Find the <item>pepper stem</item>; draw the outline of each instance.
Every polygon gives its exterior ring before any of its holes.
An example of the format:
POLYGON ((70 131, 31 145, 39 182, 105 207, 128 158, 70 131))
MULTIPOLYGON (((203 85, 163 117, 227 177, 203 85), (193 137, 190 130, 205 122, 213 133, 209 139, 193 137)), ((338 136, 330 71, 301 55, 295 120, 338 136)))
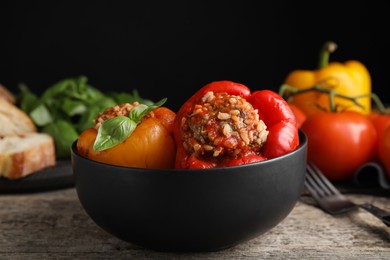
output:
POLYGON ((337 44, 331 41, 327 41, 323 46, 320 52, 319 57, 318 69, 321 69, 327 66, 328 67, 330 54, 334 52, 337 48, 337 44))

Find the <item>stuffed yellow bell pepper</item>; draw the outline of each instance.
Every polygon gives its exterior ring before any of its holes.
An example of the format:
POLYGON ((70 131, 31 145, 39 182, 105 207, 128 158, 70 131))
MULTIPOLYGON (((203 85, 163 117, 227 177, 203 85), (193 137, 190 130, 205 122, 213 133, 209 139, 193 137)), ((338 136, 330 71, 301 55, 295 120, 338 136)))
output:
POLYGON ((165 169, 174 168, 176 152, 176 147, 173 137, 173 125, 176 113, 166 107, 161 107, 162 103, 156 103, 152 106, 148 106, 135 102, 131 104, 127 103, 113 106, 98 114, 94 121, 95 127, 89 128, 83 131, 80 135, 77 142, 77 147, 79 154, 89 159, 104 163, 121 166, 144 168, 158 168, 165 169))
POLYGON ((352 99, 341 98, 336 96, 334 100, 336 108, 340 111, 345 110, 352 110, 360 112, 364 114, 369 114, 371 110, 371 79, 370 74, 366 67, 361 62, 354 60, 350 60, 344 63, 336 62, 329 62, 329 57, 331 52, 335 51, 337 45, 333 42, 326 42, 323 47, 320 53, 318 69, 313 71, 307 70, 294 70, 288 74, 285 81, 285 85, 290 86, 302 92, 292 96, 288 101, 301 109, 305 114, 309 116, 320 109, 330 110, 329 94, 318 91, 301 91, 316 86, 333 90, 342 95, 350 97, 352 99))

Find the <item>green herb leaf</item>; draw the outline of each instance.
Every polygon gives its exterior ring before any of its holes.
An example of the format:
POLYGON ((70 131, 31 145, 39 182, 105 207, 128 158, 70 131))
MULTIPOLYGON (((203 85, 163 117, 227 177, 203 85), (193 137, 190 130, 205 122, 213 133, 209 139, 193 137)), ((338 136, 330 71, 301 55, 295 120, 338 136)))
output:
POLYGON ((117 104, 112 98, 106 97, 99 99, 95 104, 91 105, 86 104, 87 106, 87 110, 82 114, 80 116, 77 120, 76 124, 76 128, 80 133, 86 129, 94 126, 93 121, 98 113, 105 110, 106 108, 114 106, 117 104))
POLYGON ((56 157, 60 159, 61 158, 70 158, 70 151, 72 143, 78 138, 79 134, 69 122, 61 119, 53 122, 47 125, 41 129, 41 133, 42 132, 49 134, 54 138, 55 143, 56 157))
POLYGON ((153 105, 155 103, 154 102, 148 99, 142 98, 139 93, 136 89, 133 89, 131 93, 123 92, 112 92, 107 94, 114 99, 117 104, 129 103, 138 102, 141 104, 149 105, 153 105))
POLYGON ((137 106, 133 108, 132 108, 129 114, 129 118, 133 121, 137 123, 141 121, 142 117, 146 115, 148 112, 149 107, 147 105, 141 104, 137 106))
POLYGON ((142 104, 132 109, 129 114, 129 118, 137 123, 139 123, 144 116, 148 114, 148 113, 161 106, 167 101, 167 98, 165 98, 149 106, 142 104))
POLYGON ((20 85, 19 83, 19 88, 20 92, 16 95, 16 102, 19 107, 25 112, 28 113, 36 107, 39 102, 39 97, 38 99, 37 95, 30 91, 26 84, 22 83, 20 85))
MULTIPOLYGON (((39 131, 48 132, 55 138, 57 154, 57 158, 64 156, 70 157, 70 153, 68 148, 71 144, 74 137, 83 131, 88 128, 93 127, 93 120, 97 114, 107 108, 117 104, 138 102, 152 107, 145 107, 133 112, 135 121, 126 124, 130 124, 134 128, 141 121, 142 117, 152 110, 157 107, 152 101, 141 97, 135 88, 132 92, 110 93, 105 93, 90 85, 86 76, 81 75, 77 77, 66 78, 55 83, 50 86, 39 96, 32 92, 25 83, 19 84, 20 91, 16 97, 16 104, 29 115, 37 126, 39 131)), ((126 129, 125 134, 129 136, 134 130, 129 131, 126 129)), ((106 143, 113 142, 114 139, 106 143)), ((114 142, 120 143, 118 140, 114 142)))
POLYGON ((130 136, 145 115, 146 115, 151 111, 161 106, 166 102, 167 98, 165 98, 150 106, 143 104, 138 105, 131 110, 128 117, 122 116, 117 116, 108 120, 103 122, 101 126, 99 127, 97 136, 93 147, 95 151, 102 151, 113 147, 121 143, 130 136))
POLYGON ((31 118, 36 125, 40 127, 44 126, 54 121, 51 115, 51 114, 45 105, 42 104, 38 106, 33 110, 29 114, 31 118))
POLYGON ((84 114, 87 110, 87 107, 84 102, 78 100, 74 100, 67 98, 65 98, 62 102, 61 107, 62 111, 64 111, 67 116, 71 117, 76 115, 80 115, 84 114))
POLYGON ((95 151, 102 151, 113 147, 123 142, 127 138, 129 137, 131 133, 135 130, 137 124, 129 118, 124 116, 118 116, 105 121, 99 128, 98 133, 93 147, 95 151))

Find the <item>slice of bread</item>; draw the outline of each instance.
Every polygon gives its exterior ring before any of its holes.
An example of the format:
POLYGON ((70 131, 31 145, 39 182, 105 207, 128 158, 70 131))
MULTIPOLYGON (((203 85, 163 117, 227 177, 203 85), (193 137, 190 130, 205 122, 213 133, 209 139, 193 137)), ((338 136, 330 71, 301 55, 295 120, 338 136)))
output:
POLYGON ((15 105, 3 99, 0 99, 0 136, 3 136, 11 134, 19 134, 33 132, 37 132, 37 129, 31 118, 22 110, 15 105))
POLYGON ((6 88, 4 86, 0 84, 0 99, 2 99, 10 103, 14 104, 15 102, 15 98, 13 94, 6 88))
POLYGON ((13 180, 22 178, 35 172, 47 167, 54 166, 56 162, 54 140, 50 135, 42 133, 27 133, 23 134, 17 134, 0 137, 0 176, 2 176, 13 180))

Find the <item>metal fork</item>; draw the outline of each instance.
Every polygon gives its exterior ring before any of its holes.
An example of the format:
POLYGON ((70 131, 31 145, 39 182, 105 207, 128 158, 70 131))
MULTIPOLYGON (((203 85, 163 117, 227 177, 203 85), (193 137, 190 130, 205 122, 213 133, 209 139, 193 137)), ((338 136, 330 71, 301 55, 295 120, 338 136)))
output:
POLYGON ((386 225, 390 227, 390 213, 373 205, 369 203, 357 204, 349 200, 337 190, 333 184, 328 180, 318 168, 317 166, 312 163, 308 163, 307 166, 305 185, 306 188, 320 207, 326 212, 332 215, 337 215, 349 212, 358 208, 362 208, 369 212, 373 215, 378 218, 386 225))

